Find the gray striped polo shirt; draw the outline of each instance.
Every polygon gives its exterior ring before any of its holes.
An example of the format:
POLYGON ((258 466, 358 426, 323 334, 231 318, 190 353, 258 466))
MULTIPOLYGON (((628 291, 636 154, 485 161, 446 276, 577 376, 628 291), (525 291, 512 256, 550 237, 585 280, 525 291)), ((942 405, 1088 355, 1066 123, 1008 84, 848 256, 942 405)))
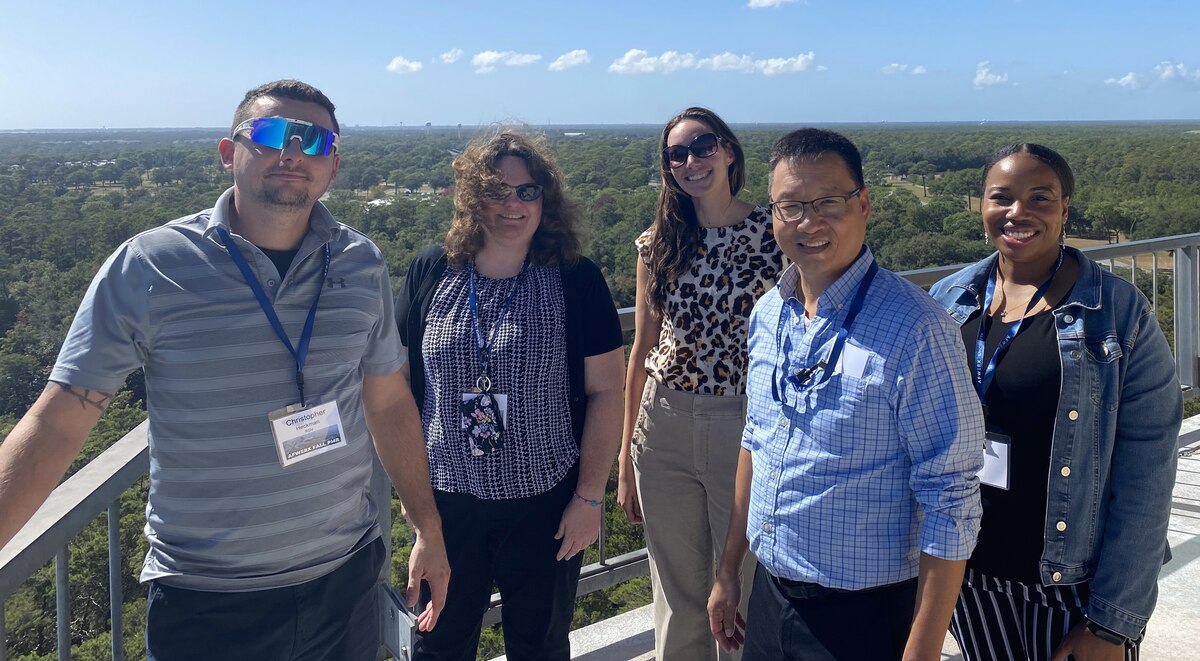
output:
POLYGON ((305 370, 305 395, 310 404, 337 400, 349 445, 282 468, 269 430, 268 413, 298 401, 294 360, 270 326, 253 293, 214 230, 228 225, 232 188, 210 209, 136 235, 111 255, 94 278, 78 310, 50 378, 79 387, 115 393, 132 370, 144 366, 149 413, 150 485, 146 530, 150 548, 140 578, 185 588, 215 591, 242 591, 298 585, 334 570, 354 551, 380 536, 369 488, 373 454, 361 402, 363 376, 392 374, 404 364, 404 352, 395 327, 388 271, 378 248, 365 236, 335 221, 323 204, 314 205, 309 230, 288 273, 282 275, 260 250, 234 233, 233 238, 262 285, 295 347, 318 286, 322 291, 305 370), (322 281, 323 248, 327 242, 332 249, 328 276, 322 281))

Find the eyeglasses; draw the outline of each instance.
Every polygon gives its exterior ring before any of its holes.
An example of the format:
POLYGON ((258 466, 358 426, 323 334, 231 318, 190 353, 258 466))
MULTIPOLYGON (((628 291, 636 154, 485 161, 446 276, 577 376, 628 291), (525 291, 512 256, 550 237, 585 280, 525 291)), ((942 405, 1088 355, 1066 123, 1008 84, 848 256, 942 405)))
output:
POLYGON ((498 188, 485 192, 485 196, 494 201, 503 201, 509 198, 514 191, 518 199, 525 202, 531 202, 540 199, 543 194, 543 186, 535 183, 526 183, 514 187, 512 186, 504 185, 498 188))
POLYGON ((825 196, 811 201, 790 200, 778 201, 770 203, 768 208, 775 217, 784 222, 795 222, 801 220, 804 214, 806 205, 812 209, 813 213, 822 219, 831 220, 839 218, 846 212, 849 200, 860 195, 864 188, 860 187, 846 195, 825 196))
POLYGON ((313 156, 328 156, 336 150, 338 145, 338 136, 335 132, 310 122, 282 117, 263 117, 249 119, 238 125, 231 134, 235 136, 243 131, 249 131, 249 138, 256 144, 273 149, 282 150, 294 139, 298 139, 303 153, 313 156))
POLYGON ((709 132, 695 137, 688 146, 678 145, 669 146, 663 149, 662 154, 663 161, 673 168, 681 167, 686 164, 689 152, 697 158, 707 158, 716 153, 721 139, 713 133, 709 132))

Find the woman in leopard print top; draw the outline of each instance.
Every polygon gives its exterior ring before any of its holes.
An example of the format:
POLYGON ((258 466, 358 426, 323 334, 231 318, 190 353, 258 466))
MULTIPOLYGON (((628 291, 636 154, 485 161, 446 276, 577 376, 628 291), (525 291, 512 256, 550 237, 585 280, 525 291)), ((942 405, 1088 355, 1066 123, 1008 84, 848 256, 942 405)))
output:
MULTIPOLYGON (((669 121, 662 132, 662 183, 658 211, 650 228, 638 238, 636 329, 626 380, 625 424, 620 457, 618 498, 630 521, 644 523, 654 585, 656 656, 661 659, 723 659, 737 656, 720 651, 708 630, 706 604, 728 525, 741 434, 744 424, 748 318, 754 301, 774 285, 782 260, 773 236, 769 212, 736 198, 745 181, 744 152, 731 130, 715 113, 703 108, 689 108, 669 121)), ((744 576, 752 577, 753 558, 744 576)))

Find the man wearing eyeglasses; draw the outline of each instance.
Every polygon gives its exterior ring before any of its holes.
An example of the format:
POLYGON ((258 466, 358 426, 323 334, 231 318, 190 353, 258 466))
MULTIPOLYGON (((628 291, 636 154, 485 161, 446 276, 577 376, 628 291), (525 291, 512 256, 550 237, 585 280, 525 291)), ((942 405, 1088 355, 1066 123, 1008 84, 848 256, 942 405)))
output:
POLYGON ((250 90, 235 112, 232 132, 217 145, 223 166, 233 174, 233 184, 211 208, 143 233, 127 241, 106 261, 85 295, 43 394, 0 447, 0 546, 8 541, 54 488, 128 373, 143 366, 148 394, 150 486, 146 531, 150 546, 140 578, 149 584, 146 638, 149 659, 338 659, 374 661, 380 648, 377 585, 385 554, 377 513, 391 503, 373 501, 369 491, 374 446, 418 533, 409 564, 410 605, 422 580, 429 582, 433 602, 417 619, 422 630, 432 628, 443 603, 449 571, 430 485, 419 416, 401 370, 405 357, 395 326, 388 271, 379 251, 366 237, 337 222, 318 200, 334 179, 340 162, 334 105, 317 88, 285 79, 250 90))
POLYGON ((982 464, 984 424, 967 369, 957 327, 922 290, 877 265, 864 239, 871 206, 858 150, 844 136, 828 131, 807 128, 782 137, 773 148, 769 161, 774 236, 792 264, 752 309, 749 336, 748 416, 742 442, 729 535, 709 605, 710 629, 727 650, 746 645, 743 660, 796 659, 823 661, 937 660, 940 654, 968 558, 975 544, 981 514, 976 473, 982 464), (740 584, 737 574, 748 543, 759 563, 744 624, 736 611, 740 584))

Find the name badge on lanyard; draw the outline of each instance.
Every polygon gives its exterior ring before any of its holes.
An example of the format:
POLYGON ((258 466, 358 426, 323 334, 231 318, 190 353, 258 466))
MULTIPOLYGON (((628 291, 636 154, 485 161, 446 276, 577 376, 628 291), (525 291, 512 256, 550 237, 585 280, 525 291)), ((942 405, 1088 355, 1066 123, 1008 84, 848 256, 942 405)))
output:
POLYGON ((461 411, 461 428, 465 432, 469 454, 475 458, 500 452, 504 443, 508 404, 508 394, 493 392, 494 382, 491 375, 492 360, 497 338, 508 313, 516 292, 526 273, 529 261, 527 256, 517 277, 509 287, 496 320, 489 333, 483 326, 478 307, 474 260, 469 265, 468 307, 476 352, 481 368, 474 390, 462 394, 461 411))
MULTIPOLYGON (((986 394, 995 376, 997 365, 1021 329, 1024 316, 1012 325, 998 344, 989 360, 985 361, 986 341, 991 321, 990 310, 996 286, 997 271, 999 267, 998 261, 989 276, 983 299, 979 328, 976 339, 974 355, 973 381, 986 418, 988 414, 986 394)), ((984 466, 978 474, 981 483, 1005 490, 1009 489, 1010 458, 1011 438, 1006 435, 990 431, 985 434, 984 455, 984 466)), ((1064 253, 1061 247, 1055 266, 1049 277, 1040 285, 1027 305, 1025 315, 1031 311, 1048 291, 1063 263, 1064 253)))
MULTIPOLYGON (((780 365, 776 361, 772 378, 773 399, 779 404, 786 404, 786 393, 788 384, 798 391, 807 388, 811 389, 829 379, 840 364, 843 372, 860 379, 865 370, 869 354, 864 350, 852 345, 843 362, 842 357, 851 328, 864 305, 868 289, 879 270, 878 262, 872 261, 856 290, 845 319, 838 331, 826 359, 819 359, 815 364, 801 368, 780 380, 780 365), (820 375, 814 383, 812 379, 819 371, 820 375)), ((784 325, 787 313, 786 305, 781 310, 776 333, 776 345, 784 356, 784 325)))
POLYGON ((323 453, 346 446, 346 440, 336 400, 310 406, 305 399, 304 367, 313 332, 316 313, 324 284, 328 276, 332 250, 328 243, 324 244, 323 270, 297 346, 293 346, 259 281, 225 228, 217 227, 216 232, 250 287, 275 333, 295 361, 296 369, 295 381, 299 396, 299 402, 268 414, 268 420, 281 465, 285 467, 323 453))
POLYGON ((978 477, 981 483, 1004 490, 1009 490, 1010 456, 1009 452, 1011 438, 1005 435, 993 432, 987 432, 985 437, 984 458, 984 467, 978 472, 978 477))
POLYGON ((294 405, 272 412, 268 416, 280 463, 285 467, 329 451, 345 447, 347 443, 336 401, 330 401, 319 405, 298 408, 294 405))

